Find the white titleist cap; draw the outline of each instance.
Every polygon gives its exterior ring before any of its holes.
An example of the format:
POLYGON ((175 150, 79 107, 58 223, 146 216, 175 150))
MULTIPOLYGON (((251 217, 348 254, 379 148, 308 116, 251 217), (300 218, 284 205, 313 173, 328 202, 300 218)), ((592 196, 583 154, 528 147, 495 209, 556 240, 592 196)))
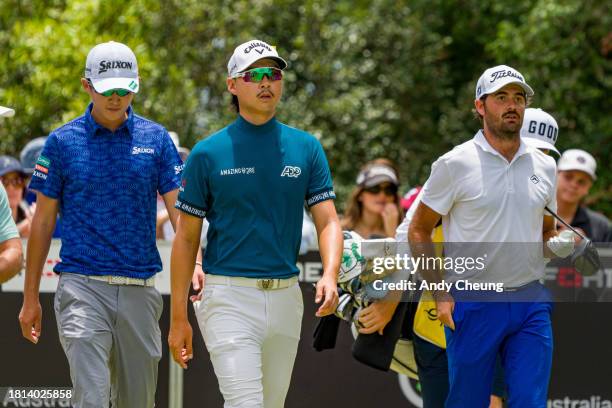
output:
POLYGON ((516 84, 522 87, 525 91, 527 96, 530 97, 534 95, 534 92, 530 86, 526 83, 522 74, 513 68, 505 65, 499 65, 485 70, 479 79, 477 83, 475 94, 476 99, 480 99, 482 96, 493 93, 505 86, 509 84, 516 84))
POLYGON ((586 173, 594 180, 596 180, 596 161, 593 156, 584 150, 576 149, 569 149, 563 153, 557 164, 557 169, 561 171, 578 170, 586 173))
POLYGON ((0 118, 5 117, 10 117, 14 116, 15 112, 13 109, 7 107, 1 106, 0 107, 0 118))
POLYGON ((278 64, 280 69, 285 69, 287 65, 286 61, 279 56, 276 50, 276 48, 262 41, 255 39, 239 45, 234 51, 228 63, 228 77, 232 78, 237 74, 245 70, 258 60, 267 58, 275 60, 278 64))
POLYGON ((560 155, 559 151, 554 147, 558 137, 558 125, 556 121, 551 115, 539 108, 526 108, 524 116, 523 123, 520 134, 525 143, 536 148, 552 150, 558 155, 560 155))
POLYGON ((102 93, 112 89, 123 89, 128 90, 134 93, 138 92, 139 88, 138 67, 136 57, 129 47, 121 43, 112 41, 99 44, 90 50, 86 60, 85 77, 90 79, 95 89, 98 93, 102 93))

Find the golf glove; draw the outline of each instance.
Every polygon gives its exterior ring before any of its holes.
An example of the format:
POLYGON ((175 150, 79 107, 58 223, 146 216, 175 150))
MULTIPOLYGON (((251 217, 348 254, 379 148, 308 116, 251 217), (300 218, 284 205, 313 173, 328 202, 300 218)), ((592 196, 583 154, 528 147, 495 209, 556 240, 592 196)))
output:
POLYGON ((564 258, 572 254, 574 250, 574 239, 575 235, 573 231, 569 230, 565 230, 556 236, 550 238, 547 242, 547 246, 556 256, 560 258, 564 258))

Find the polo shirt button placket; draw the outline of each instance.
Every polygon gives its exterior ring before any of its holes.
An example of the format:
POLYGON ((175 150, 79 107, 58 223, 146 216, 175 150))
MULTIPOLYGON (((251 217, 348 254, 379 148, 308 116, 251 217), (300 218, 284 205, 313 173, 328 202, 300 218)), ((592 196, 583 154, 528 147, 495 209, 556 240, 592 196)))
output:
POLYGON ((505 177, 506 175, 506 181, 507 189, 508 193, 514 193, 514 186, 511 172, 511 168, 512 164, 509 164, 506 168, 506 172, 505 177))

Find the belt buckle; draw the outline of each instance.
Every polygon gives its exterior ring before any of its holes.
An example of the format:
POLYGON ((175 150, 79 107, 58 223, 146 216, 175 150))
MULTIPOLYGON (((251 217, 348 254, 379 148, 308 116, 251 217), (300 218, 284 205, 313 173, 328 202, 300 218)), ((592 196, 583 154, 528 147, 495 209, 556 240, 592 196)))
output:
POLYGON ((122 276, 111 276, 109 280, 109 284, 118 285, 122 285, 126 284, 126 278, 122 276))
POLYGON ((270 289, 273 287, 274 279, 259 279, 258 278, 257 283, 258 288, 265 290, 270 289))

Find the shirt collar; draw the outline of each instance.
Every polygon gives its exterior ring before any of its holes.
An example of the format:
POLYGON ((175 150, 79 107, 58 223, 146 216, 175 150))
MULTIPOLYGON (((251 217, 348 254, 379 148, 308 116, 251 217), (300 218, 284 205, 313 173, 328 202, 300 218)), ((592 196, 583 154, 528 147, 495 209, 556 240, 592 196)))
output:
MULTIPOLYGON (((479 146, 482 150, 486 152, 497 156, 501 158, 506 161, 505 157, 490 145, 488 141, 484 135, 482 128, 476 134, 473 139, 474 143, 479 146)), ((512 161, 513 162, 517 160, 521 156, 528 153, 532 152, 534 148, 529 146, 520 138, 520 143, 519 148, 516 153, 512 161)))
MULTIPOLYGON (((110 130, 102 126, 96 122, 91 114, 91 111, 93 107, 93 103, 90 102, 85 112, 85 116, 86 124, 91 134, 95 135, 99 131, 103 131, 110 132, 110 130)), ((133 132, 134 124, 134 116, 132 108, 130 104, 127 111, 128 116, 127 118, 120 127, 115 130, 118 131, 124 128, 128 129, 128 133, 130 136, 133 132)))
POLYGON ((238 115, 238 117, 235 123, 236 127, 240 130, 247 133, 258 134, 266 134, 272 132, 276 127, 278 122, 274 116, 267 122, 261 125, 255 125, 251 123, 242 117, 242 115, 238 115))

